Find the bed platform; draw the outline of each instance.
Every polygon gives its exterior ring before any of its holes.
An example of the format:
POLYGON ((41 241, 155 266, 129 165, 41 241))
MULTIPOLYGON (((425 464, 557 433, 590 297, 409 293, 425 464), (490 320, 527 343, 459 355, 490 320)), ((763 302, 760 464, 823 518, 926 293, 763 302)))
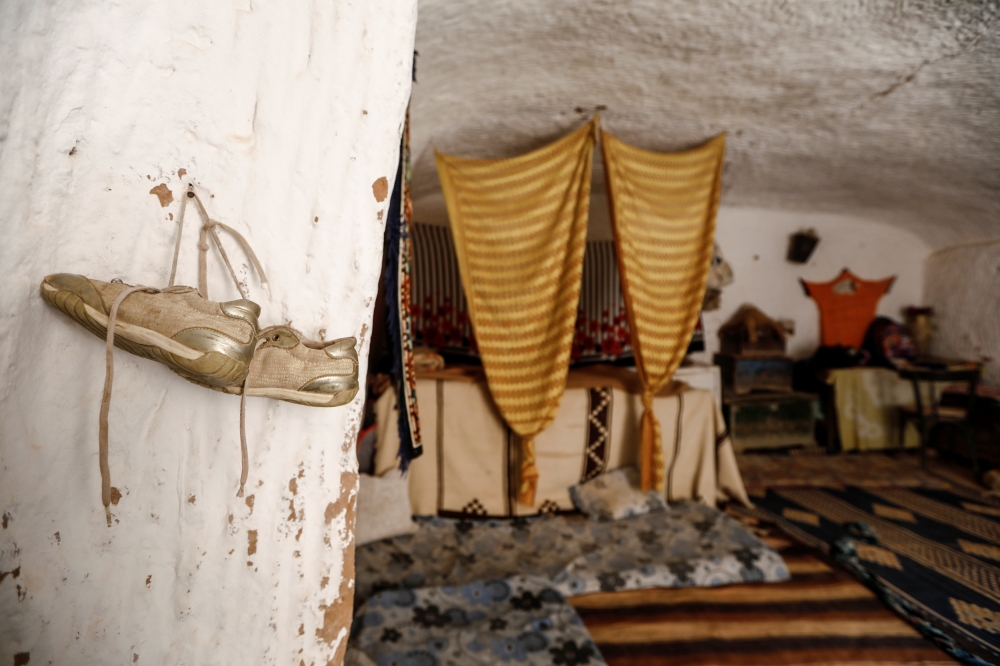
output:
MULTIPOLYGON (((454 368, 432 375, 420 375, 416 383, 424 453, 410 463, 409 476, 411 504, 415 515, 510 517, 572 511, 574 507, 567 488, 612 470, 638 463, 639 423, 642 407, 638 380, 633 370, 603 366, 570 371, 565 392, 555 421, 535 439, 537 465, 540 476, 535 507, 521 504, 516 501, 519 439, 506 425, 493 404, 480 369, 454 368)), ((654 398, 653 409, 660 423, 667 470, 665 495, 668 502, 691 498, 712 506, 729 499, 750 506, 738 469, 732 444, 718 404, 710 391, 689 388, 677 381, 654 398)), ((382 475, 397 467, 396 396, 388 390, 377 403, 378 438, 376 444, 375 475, 382 475)))
MULTIPOLYGON (((539 483, 535 507, 516 502, 519 442, 496 411, 480 369, 459 367, 417 377, 424 454, 411 462, 408 473, 409 497, 419 525, 417 532, 359 546, 356 552, 355 617, 347 663, 362 666, 393 663, 438 666, 481 663, 566 664, 605 664, 603 656, 568 599, 586 595, 661 588, 715 587, 741 583, 770 583, 788 580, 790 572, 781 557, 742 525, 714 508, 722 500, 750 505, 719 407, 712 393, 675 382, 654 398, 653 408, 661 426, 667 473, 665 492, 668 509, 614 521, 596 521, 575 514, 568 488, 637 462, 642 393, 634 370, 594 366, 571 372, 556 420, 535 439, 539 483)), ((377 403, 376 475, 397 474, 398 431, 395 395, 389 390, 377 403)))

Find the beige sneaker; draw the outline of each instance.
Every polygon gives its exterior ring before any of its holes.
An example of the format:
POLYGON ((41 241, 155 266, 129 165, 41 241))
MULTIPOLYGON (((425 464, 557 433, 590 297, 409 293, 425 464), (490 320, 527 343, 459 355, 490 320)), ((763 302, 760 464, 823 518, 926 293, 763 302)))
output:
POLYGON ((332 407, 349 403, 358 392, 358 358, 355 338, 344 338, 332 341, 312 341, 288 326, 273 326, 261 331, 245 388, 245 395, 278 399, 310 406, 332 407))
MULTIPOLYGON (((258 334, 259 305, 244 299, 220 303, 206 300, 192 287, 170 287, 157 293, 134 292, 120 304, 115 325, 114 346, 142 357, 161 362, 186 379, 203 386, 232 393, 240 393, 251 363, 258 334)), ((115 299, 131 285, 118 282, 107 283, 72 274, 54 274, 43 279, 40 291, 45 300, 103 339, 107 336, 108 316, 115 299)))

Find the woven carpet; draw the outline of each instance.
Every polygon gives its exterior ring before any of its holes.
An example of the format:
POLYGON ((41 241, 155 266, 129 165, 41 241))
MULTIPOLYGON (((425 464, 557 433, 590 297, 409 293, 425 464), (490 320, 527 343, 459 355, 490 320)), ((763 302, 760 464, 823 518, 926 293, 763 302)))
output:
POLYGON ((797 544, 751 515, 737 515, 783 556, 793 577, 786 583, 672 590, 663 589, 593 594, 570 599, 606 659, 611 666, 722 665, 767 665, 814 664, 873 665, 952 664, 957 663, 879 601, 876 595, 814 548, 797 544))
POLYGON ((939 488, 949 488, 962 481, 956 478, 951 469, 937 461, 931 460, 930 472, 922 471, 918 455, 910 452, 897 454, 867 453, 827 455, 819 450, 807 450, 787 455, 765 454, 737 454, 738 463, 746 488, 751 495, 763 493, 766 488, 794 486, 817 486, 842 488, 848 486, 893 486, 939 488))
POLYGON ((967 664, 1000 663, 1000 505, 979 492, 956 486, 950 490, 923 488, 772 488, 762 497, 755 497, 756 509, 732 508, 732 512, 772 522, 801 542, 828 552, 920 631, 967 664))

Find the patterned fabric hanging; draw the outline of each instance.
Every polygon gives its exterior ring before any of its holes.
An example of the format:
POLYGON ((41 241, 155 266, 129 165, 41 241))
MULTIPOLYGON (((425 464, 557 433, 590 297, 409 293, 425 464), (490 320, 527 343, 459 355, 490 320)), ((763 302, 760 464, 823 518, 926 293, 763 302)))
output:
POLYGON ((642 488, 663 491, 665 478, 660 428, 651 408, 653 396, 670 380, 684 356, 699 317, 711 260, 725 146, 724 134, 714 138, 699 148, 677 153, 655 153, 630 146, 601 131, 601 139, 618 259, 618 265, 627 311, 636 366, 644 387, 640 458, 642 488))
POLYGON ((392 376, 397 395, 401 396, 398 417, 400 470, 406 471, 411 460, 422 455, 419 417, 416 394, 416 380, 413 362, 413 330, 410 306, 411 299, 412 207, 410 194, 411 168, 409 141, 409 111, 408 109, 400 149, 400 160, 390 201, 386 226, 386 287, 387 319, 393 359, 392 376))
POLYGON ((579 299, 588 216, 592 154, 597 126, 593 121, 572 134, 541 149, 510 159, 475 160, 435 154, 472 323, 492 398, 509 426, 522 439, 518 501, 533 507, 539 474, 535 464, 534 437, 553 421, 565 387, 579 299))

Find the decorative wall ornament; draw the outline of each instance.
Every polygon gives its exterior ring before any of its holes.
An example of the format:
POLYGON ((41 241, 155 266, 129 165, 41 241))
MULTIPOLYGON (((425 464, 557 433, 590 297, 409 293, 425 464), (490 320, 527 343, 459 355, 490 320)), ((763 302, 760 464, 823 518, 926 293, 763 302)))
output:
POLYGON ((725 260, 717 241, 713 245, 713 253, 709 270, 709 275, 702 307, 702 311, 711 311, 718 310, 721 306, 721 297, 722 289, 732 283, 734 279, 733 267, 725 260))
POLYGON ((787 256, 787 260, 793 263, 803 264, 807 262, 814 251, 820 239, 813 228, 807 230, 798 232, 790 236, 787 256))
POLYGON ((401 470, 406 471, 411 460, 422 455, 420 424, 415 385, 415 372, 413 360, 414 334, 411 307, 412 271, 412 221, 413 217, 410 190, 412 172, 409 143, 409 109, 407 113, 400 144, 399 163, 387 214, 385 237, 387 263, 383 271, 386 277, 385 294, 387 310, 387 322, 393 362, 391 373, 398 395, 402 396, 403 409, 399 409, 398 424, 400 438, 399 457, 401 470))

